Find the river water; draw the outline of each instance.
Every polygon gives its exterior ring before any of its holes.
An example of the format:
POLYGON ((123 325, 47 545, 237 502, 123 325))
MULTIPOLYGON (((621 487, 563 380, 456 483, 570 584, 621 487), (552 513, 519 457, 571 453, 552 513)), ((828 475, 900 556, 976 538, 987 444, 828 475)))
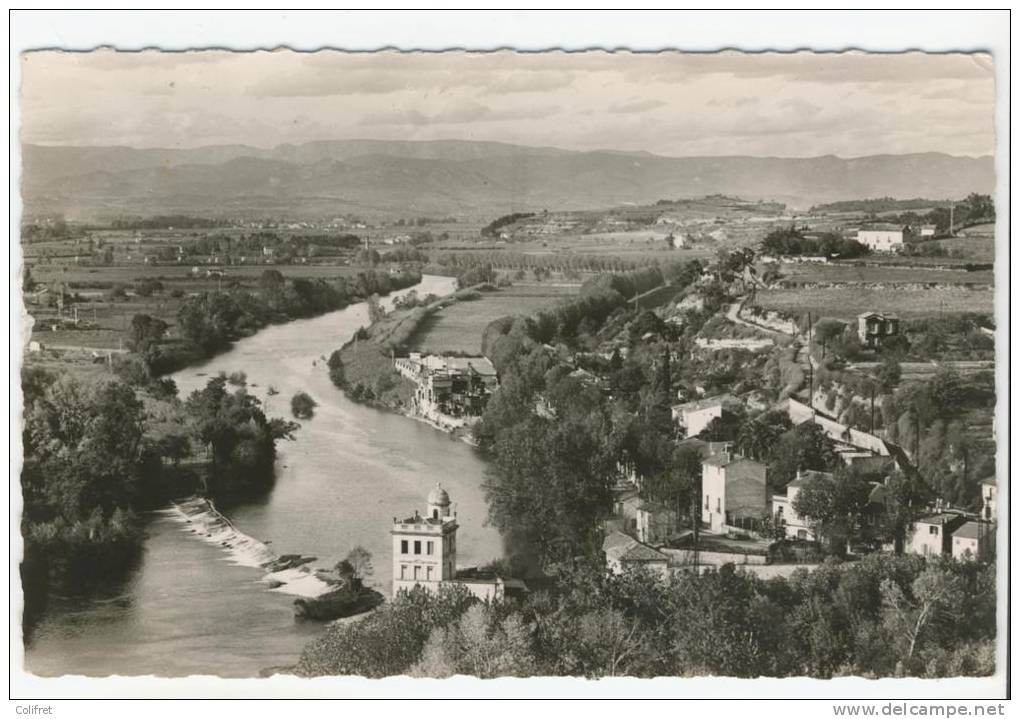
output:
MULTIPOLYGON (((497 531, 483 525, 487 510, 481 485, 486 465, 473 448, 417 421, 351 403, 331 383, 323 360, 369 321, 367 307, 362 303, 321 317, 268 327, 203 365, 173 375, 183 397, 219 372, 246 371, 250 390, 267 404, 267 415, 288 416, 290 396, 305 390, 319 403, 313 419, 302 423, 295 440, 278 442, 277 479, 272 492, 261 501, 232 508, 225 512, 237 530, 267 545, 276 554, 292 553, 318 557, 313 567, 331 567, 358 543, 373 553, 374 573, 368 582, 389 597, 391 574, 389 529, 394 517, 423 510, 427 491, 441 481, 459 511, 458 566, 472 566, 499 557, 503 551, 497 531), (271 383, 280 393, 270 398, 265 392, 271 383)), ((53 598, 26 651, 25 667, 35 675, 138 675, 181 676, 201 674, 235 677, 257 676, 261 670, 295 663, 305 642, 323 631, 320 623, 294 620, 293 596, 268 588, 259 569, 239 564, 221 548, 202 541, 165 511, 151 515, 143 559, 128 581, 101 599, 82 601, 53 598)), ((426 275, 416 288, 419 295, 451 293, 455 280, 426 275)))

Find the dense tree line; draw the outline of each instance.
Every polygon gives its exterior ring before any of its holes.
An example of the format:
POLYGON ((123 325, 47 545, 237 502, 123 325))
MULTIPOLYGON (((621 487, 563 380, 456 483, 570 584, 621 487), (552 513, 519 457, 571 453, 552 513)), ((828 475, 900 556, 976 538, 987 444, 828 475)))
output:
POLYGON ((946 560, 874 555, 846 565, 831 560, 813 572, 797 571, 791 577, 764 581, 728 565, 706 574, 680 573, 666 579, 631 570, 620 576, 607 575, 599 563, 563 564, 551 589, 536 592, 523 599, 481 604, 460 588, 447 587, 436 597, 418 589, 401 595, 362 622, 333 626, 306 646, 296 670, 302 676, 353 674, 375 678, 401 674, 437 677, 465 674, 486 678, 505 676, 722 676, 755 677, 917 676, 922 677, 985 676, 995 672, 995 580, 994 567, 946 560))
POLYGON ((499 229, 512 224, 520 220, 535 216, 534 212, 523 212, 519 213, 513 213, 499 217, 491 222, 480 230, 482 237, 491 237, 497 235, 499 229))
POLYGON ((203 293, 187 299, 178 311, 178 327, 181 341, 170 343, 162 341, 167 328, 159 321, 144 317, 136 317, 132 324, 130 343, 146 360, 155 374, 162 374, 222 350, 239 337, 248 335, 269 324, 297 318, 314 316, 342 308, 375 295, 382 295, 419 283, 422 275, 415 270, 385 271, 363 271, 352 277, 340 277, 334 280, 299 278, 286 279, 279 271, 271 269, 264 272, 255 291, 242 288, 203 293))
POLYGON ((834 257, 845 259, 860 257, 870 253, 869 248, 853 239, 845 239, 834 233, 825 233, 819 238, 805 237, 803 231, 792 226, 788 228, 777 229, 768 233, 761 243, 761 248, 764 253, 776 256, 796 256, 800 255, 834 257))
POLYGON ((177 495, 202 488, 220 498, 243 496, 266 489, 272 483, 275 440, 289 436, 295 425, 265 418, 257 400, 242 388, 228 392, 225 377, 214 378, 183 402, 178 399, 173 381, 154 379, 141 359, 130 358, 117 366, 116 376, 90 381, 42 370, 27 369, 23 377, 24 409, 22 489, 24 504, 21 527, 26 547, 22 569, 26 597, 27 625, 44 606, 49 587, 55 586, 65 593, 81 593, 115 579, 129 568, 141 549, 142 531, 137 513, 177 495), (190 457, 210 462, 205 480, 179 464, 190 457))
POLYGON ((213 219, 187 216, 183 215, 168 215, 145 218, 136 217, 115 219, 111 224, 112 229, 127 230, 157 230, 180 229, 206 229, 222 227, 228 227, 231 222, 221 219, 213 219))

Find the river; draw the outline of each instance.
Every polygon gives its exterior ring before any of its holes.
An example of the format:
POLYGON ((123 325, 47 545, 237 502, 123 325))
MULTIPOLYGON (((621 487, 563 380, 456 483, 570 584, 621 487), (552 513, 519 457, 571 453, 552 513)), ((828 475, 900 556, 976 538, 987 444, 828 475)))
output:
MULTIPOLYGON (((458 512, 458 566, 473 566, 503 555, 499 533, 483 524, 487 512, 481 485, 486 464, 472 447, 417 421, 352 403, 331 385, 323 359, 349 339, 358 328, 370 323, 364 303, 318 317, 268 327, 204 364, 173 375, 183 397, 219 372, 245 371, 250 391, 266 402, 268 415, 288 416, 290 396, 305 390, 319 403, 313 419, 303 422, 293 441, 279 442, 275 488, 261 501, 231 508, 226 514, 237 529, 280 553, 316 556, 314 567, 331 567, 358 543, 373 553, 374 573, 368 582, 389 597, 391 572, 389 529, 393 518, 424 509, 425 495, 439 481, 449 492, 458 512), (270 383, 280 392, 271 398, 265 394, 270 383)), ((240 564, 221 548, 202 541, 165 511, 150 516, 143 559, 127 581, 99 600, 52 599, 26 650, 25 668, 42 676, 70 674, 183 676, 201 674, 234 677, 257 676, 261 669, 294 664, 304 644, 322 631, 322 624, 294 619, 291 595, 268 589, 261 570, 240 564)), ((415 288, 420 296, 452 292, 455 279, 427 275, 415 288)))

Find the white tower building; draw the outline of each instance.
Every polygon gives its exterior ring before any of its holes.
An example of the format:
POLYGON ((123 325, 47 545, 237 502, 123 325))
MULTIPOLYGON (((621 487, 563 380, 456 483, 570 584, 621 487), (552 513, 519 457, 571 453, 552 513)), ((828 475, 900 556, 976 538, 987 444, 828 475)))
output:
POLYGON ((440 583, 454 579, 456 567, 456 534, 458 527, 455 514, 451 513, 451 501, 447 492, 438 484, 427 496, 427 508, 424 516, 417 512, 411 517, 401 520, 395 519, 391 532, 393 543, 393 573, 392 590, 394 597, 402 589, 411 589, 418 584, 430 591, 437 591, 440 583))

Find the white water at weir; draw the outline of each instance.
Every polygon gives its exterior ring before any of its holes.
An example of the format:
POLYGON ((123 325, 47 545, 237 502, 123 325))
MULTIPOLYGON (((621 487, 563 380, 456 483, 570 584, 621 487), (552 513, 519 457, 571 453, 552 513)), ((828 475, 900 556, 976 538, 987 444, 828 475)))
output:
MULTIPOLYGON (((220 548, 230 563, 240 566, 262 569, 280 558, 267 545, 239 531, 228 519, 218 512, 210 500, 195 497, 175 502, 162 513, 182 525, 182 529, 193 534, 202 541, 220 548)), ((261 578, 273 591, 308 598, 317 597, 331 590, 331 586, 315 574, 308 564, 267 573, 261 578)))
MULTIPOLYGON (((261 400, 269 416, 287 416, 292 395, 304 390, 318 402, 313 420, 302 421, 293 441, 277 442, 276 481, 267 496, 217 512, 222 522, 200 505, 179 507, 151 514, 141 565, 121 584, 109 587, 104 597, 86 600, 53 597, 26 650, 26 667, 35 674, 139 675, 182 676, 204 673, 235 677, 257 676, 262 669, 296 663, 304 644, 323 630, 319 622, 295 620, 294 599, 323 591, 317 568, 331 567, 358 544, 373 554, 374 572, 366 582, 388 597, 392 570, 390 530, 393 518, 421 510, 428 491, 440 481, 458 505, 458 566, 482 564, 503 555, 499 533, 484 525, 487 509, 482 488, 486 464, 473 448, 420 422, 353 403, 330 383, 324 360, 370 320, 364 303, 318 317, 272 326, 239 341, 228 352, 172 376, 184 398, 220 372, 246 372, 249 392, 261 400), (265 564, 285 553, 317 558, 315 562, 267 575, 265 564)), ((447 294, 455 288, 453 279, 428 276, 415 288, 420 296, 447 294)), ((385 307, 410 288, 383 300, 385 307)))

